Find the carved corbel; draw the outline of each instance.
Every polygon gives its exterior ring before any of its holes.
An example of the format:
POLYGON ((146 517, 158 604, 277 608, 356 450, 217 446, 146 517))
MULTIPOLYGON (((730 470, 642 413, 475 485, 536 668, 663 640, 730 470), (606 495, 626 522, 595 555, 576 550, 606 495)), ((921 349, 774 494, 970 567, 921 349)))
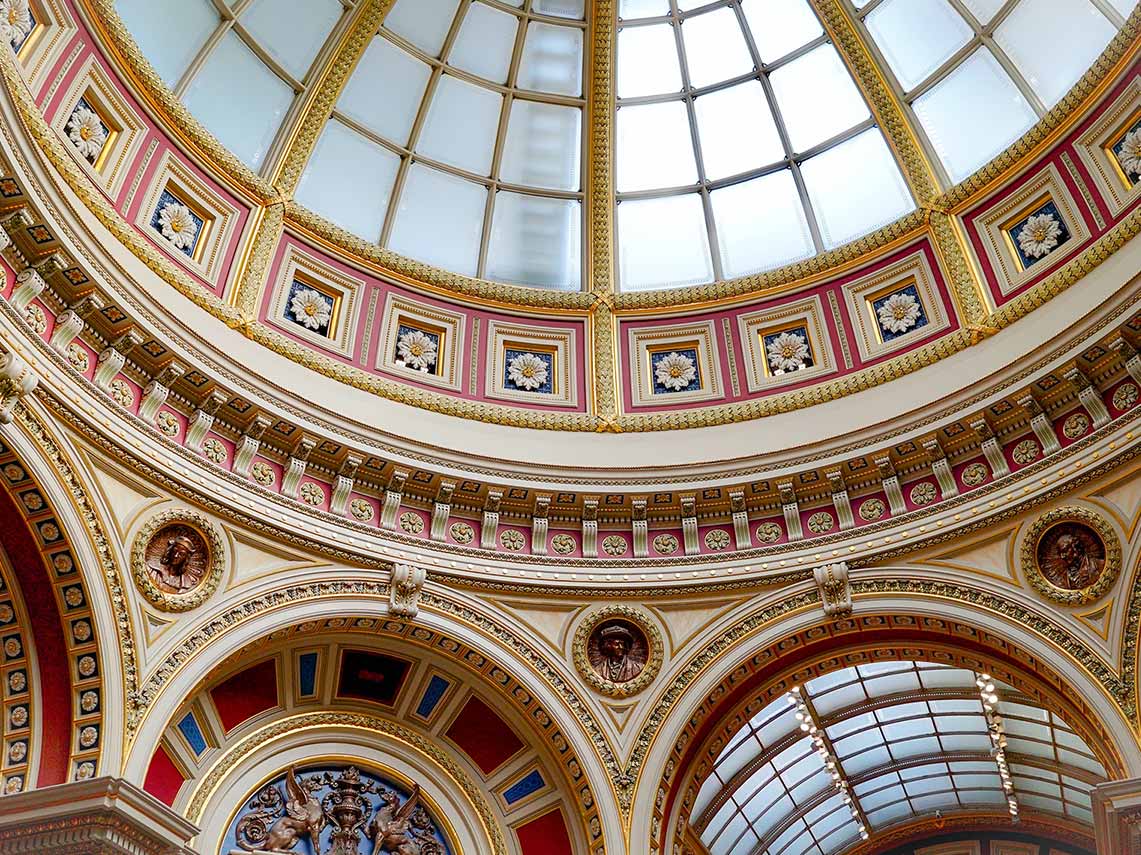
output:
POLYGON ((190 421, 186 436, 186 446, 192 450, 199 451, 206 435, 213 425, 218 409, 230 399, 230 393, 216 389, 211 392, 194 413, 190 421))
POLYGON ((647 508, 647 499, 643 497, 632 498, 632 521, 634 557, 648 557, 649 551, 647 508))
POLYGON ((102 350, 98 358, 94 379, 96 386, 106 389, 124 366, 131 351, 143 342, 143 336, 136 330, 130 329, 112 342, 102 350))
POLYGON ((253 420, 237 444, 234 463, 232 471, 242 477, 248 477, 255 456, 260 448, 260 441, 265 431, 269 426, 272 420, 267 416, 259 414, 253 420))
POLYGON ((335 478, 333 494, 330 505, 330 509, 333 514, 342 515, 347 514, 350 497, 355 483, 355 473, 363 461, 361 456, 354 454, 349 454, 342 463, 335 478))
POLYGON ((430 538, 435 541, 446 542, 447 530, 452 506, 452 497, 456 486, 455 482, 445 480, 441 482, 434 504, 430 530, 430 538))
POLYGON ((143 390, 143 397, 139 407, 138 417, 148 424, 153 424, 161 406, 167 399, 171 387, 185 372, 185 368, 176 362, 172 361, 167 363, 143 390))
POLYGON ((697 555, 700 551, 698 535, 698 526, 694 495, 681 497, 684 550, 686 555, 697 555))
POLYGON ((397 518, 403 495, 404 485, 409 474, 408 470, 395 470, 391 476, 385 492, 384 502, 381 510, 380 521, 381 528, 395 530, 397 526, 397 518))
POLYGON ((1122 336, 1118 335, 1110 341, 1110 345, 1123 359, 1127 372, 1136 383, 1141 384, 1141 355, 1131 343, 1122 336))
POLYGON ((1091 416, 1095 428, 1099 428, 1110 422, 1110 415, 1099 390, 1095 387, 1087 376, 1076 366, 1072 366, 1063 372, 1066 379, 1076 388, 1079 399, 1091 416))
POLYGON ((40 295, 46 288, 46 283, 39 271, 33 268, 27 268, 16 276, 16 286, 9 300, 10 305, 20 313, 24 312, 34 299, 40 295))
POLYGON ((598 521, 597 517, 599 501, 598 497, 585 497, 582 514, 582 548, 584 557, 598 557, 598 521))
POLYGON ((752 541, 746 504, 743 489, 729 492, 732 519, 737 550, 752 548, 752 541))
POLYGON ((980 439, 983 452, 989 466, 995 478, 1003 477, 1011 471, 1004 455, 998 438, 988 420, 982 415, 970 421, 970 426, 980 439))
POLYGON ((849 569, 846 562, 839 562, 814 568, 814 578, 820 594, 825 614, 830 617, 844 617, 850 615, 852 611, 851 589, 849 581, 849 569))
POLYGON ((1017 399, 1018 404, 1026 411, 1030 418, 1031 427, 1043 450, 1044 454, 1050 454, 1060 450, 1060 443, 1048 416, 1032 393, 1028 391, 1017 399))
POLYGON ((56 319, 50 342, 51 347, 61 353, 66 353, 69 346, 84 328, 86 318, 96 311, 102 309, 104 305, 104 300, 96 291, 85 296, 59 315, 56 319))
POLYGON ((782 505, 782 509, 789 541, 797 541, 803 539, 803 534, 798 503, 791 481, 778 482, 778 489, 782 505))
POLYGON ((21 398, 33 392, 38 385, 39 379, 32 371, 25 361, 13 352, 0 355, 0 424, 7 424, 12 421, 14 408, 21 398))
POLYGON ((904 500, 898 475, 889 456, 884 456, 873 459, 879 472, 882 485, 888 498, 890 510, 893 516, 897 516, 906 512, 906 505, 904 500))
POLYGON ((545 555, 547 551, 547 542, 549 509, 552 497, 544 494, 535 496, 535 504, 532 519, 531 553, 537 555, 545 555))
POLYGON ((502 491, 496 490, 490 490, 487 495, 484 506, 480 538, 480 546, 485 549, 491 549, 495 548, 499 522, 502 491))
POLYGON ((942 497, 948 499, 958 495, 958 489, 945 453, 941 445, 936 437, 930 437, 922 441, 922 445, 928 456, 932 470, 939 485, 942 497))
POLYGON ((303 436, 297 443, 292 452, 282 480, 282 494, 293 499, 298 498, 301 480, 307 467, 308 459, 316 444, 313 438, 303 436))
POLYGON ((398 563, 393 566, 390 588, 390 612, 393 616, 410 620, 418 614, 419 600, 428 573, 425 568, 407 564, 398 563))
POLYGON ((847 487, 840 470, 834 470, 826 472, 831 489, 833 504, 838 516, 840 530, 848 530, 854 527, 854 519, 847 487))

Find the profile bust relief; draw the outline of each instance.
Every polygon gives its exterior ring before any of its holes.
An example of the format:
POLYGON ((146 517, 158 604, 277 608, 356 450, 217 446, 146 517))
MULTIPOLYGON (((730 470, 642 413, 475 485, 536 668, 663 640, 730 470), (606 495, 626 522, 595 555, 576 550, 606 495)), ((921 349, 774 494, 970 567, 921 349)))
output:
POLYGON ((1039 592, 1056 601, 1069 604, 1092 602, 1106 593, 1118 575, 1121 565, 1121 548, 1117 535, 1108 522, 1092 510, 1081 507, 1062 507, 1047 512, 1032 523, 1023 539, 1021 558, 1023 568, 1028 580, 1039 592))
POLYGON ((634 608, 616 605, 602 608, 585 621, 576 632, 573 651, 576 666, 589 684, 604 694, 621 697, 636 693, 650 682, 660 666, 662 647, 660 633, 645 615, 634 608))
POLYGON ((200 605, 213 593, 222 574, 223 547, 221 539, 212 522, 202 515, 190 510, 172 510, 158 514, 146 521, 135 537, 132 550, 132 569, 137 588, 155 606, 168 611, 183 611, 200 605))

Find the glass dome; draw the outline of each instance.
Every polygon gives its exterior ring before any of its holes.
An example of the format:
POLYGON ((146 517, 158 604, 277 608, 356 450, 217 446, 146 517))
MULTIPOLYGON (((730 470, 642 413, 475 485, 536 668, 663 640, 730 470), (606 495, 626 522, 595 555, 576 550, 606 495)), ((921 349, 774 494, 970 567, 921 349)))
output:
MULTIPOLYGON (((595 25, 583 0, 396 0, 347 78, 294 191, 294 200, 350 234, 402 256, 464 276, 559 290, 582 290, 593 242, 615 241, 614 289, 631 291, 697 285, 764 272, 836 248, 901 218, 918 205, 891 138, 883 132, 836 34, 809 0, 618 0, 612 51, 591 46, 595 25), (605 124, 612 186, 590 187, 600 124, 605 124), (613 225, 588 213, 590 199, 613 199, 613 225), (599 62, 612 71, 612 94, 596 83, 599 62)), ((839 12, 861 41, 895 100, 940 190, 962 181, 1037 122, 1093 63, 1133 8, 1127 0, 840 0, 839 12), (1041 49, 1065 40, 1066 52, 1041 49)), ((292 137, 362 9, 356 0, 117 0, 117 10, 153 67, 197 119, 250 168, 272 181, 292 137)))

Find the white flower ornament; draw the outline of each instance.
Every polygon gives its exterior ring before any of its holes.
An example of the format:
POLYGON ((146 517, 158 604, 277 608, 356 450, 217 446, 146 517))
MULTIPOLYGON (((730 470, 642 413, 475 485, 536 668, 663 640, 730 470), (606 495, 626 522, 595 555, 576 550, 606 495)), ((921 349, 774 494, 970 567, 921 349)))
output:
POLYGON ((508 364, 508 379, 518 387, 529 391, 540 388, 546 381, 548 376, 548 369, 546 363, 532 352, 515 355, 508 364))
POLYGON ((169 202, 160 209, 158 221, 161 234, 177 248, 181 250, 188 250, 193 244, 198 232, 198 225, 193 215, 187 206, 174 202, 169 202))
POLYGON ((1118 158, 1122 169, 1127 175, 1134 175, 1141 176, 1141 128, 1127 134, 1123 140, 1118 158))
POLYGON ((1058 245, 1062 231, 1061 226, 1053 214, 1045 213, 1029 217, 1022 229, 1018 233, 1017 238, 1020 248, 1025 255, 1036 259, 1046 256, 1058 245))
POLYGON ((31 30, 33 23, 28 0, 0 0, 0 38, 14 46, 20 43, 28 34, 31 30))
POLYGON ((807 343, 802 335, 794 332, 783 332, 772 339, 768 342, 766 348, 770 366, 773 371, 790 371, 797 370, 803 367, 809 354, 807 343))
POLYGON ((397 345, 398 354, 407 366, 417 370, 430 368, 437 361, 437 344, 432 338, 419 330, 411 330, 403 334, 398 338, 397 345))
POLYGON ((893 333, 901 333, 915 326, 920 314, 920 307, 917 300, 910 294, 905 292, 900 292, 892 295, 878 307, 877 312, 880 325, 883 330, 893 333))
POLYGON ((92 160, 96 158, 102 149, 107 139, 107 133, 98 115, 93 111, 83 106, 78 106, 70 117, 67 127, 69 138, 76 148, 81 156, 92 160))
POLYGON ((318 292, 312 289, 298 289, 291 298, 290 310, 296 320, 308 329, 316 330, 328 324, 331 319, 331 306, 318 292))
POLYGON ((659 384, 672 391, 679 391, 688 387, 696 379, 696 367, 692 359, 687 355, 676 352, 670 352, 655 365, 655 379, 659 384))

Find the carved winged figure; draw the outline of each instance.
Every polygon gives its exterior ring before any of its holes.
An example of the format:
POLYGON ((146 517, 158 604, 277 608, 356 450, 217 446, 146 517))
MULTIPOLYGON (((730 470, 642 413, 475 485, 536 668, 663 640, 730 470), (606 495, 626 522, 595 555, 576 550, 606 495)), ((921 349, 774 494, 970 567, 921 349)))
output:
POLYGON ((270 787, 257 798, 263 808, 244 817, 237 827, 237 839, 242 848, 251 851, 291 852, 304 835, 309 837, 314 855, 320 855, 320 834, 325 822, 324 812, 320 804, 298 781, 295 770, 291 766, 285 780, 288 799, 283 806, 276 788, 270 787))
POLYGON ((401 805, 395 792, 387 791, 383 793, 376 811, 365 832, 374 843, 372 855, 387 853, 391 855, 444 855, 432 833, 429 820, 426 827, 423 821, 427 818, 423 810, 418 810, 420 795, 420 786, 416 784, 407 800, 401 805))

